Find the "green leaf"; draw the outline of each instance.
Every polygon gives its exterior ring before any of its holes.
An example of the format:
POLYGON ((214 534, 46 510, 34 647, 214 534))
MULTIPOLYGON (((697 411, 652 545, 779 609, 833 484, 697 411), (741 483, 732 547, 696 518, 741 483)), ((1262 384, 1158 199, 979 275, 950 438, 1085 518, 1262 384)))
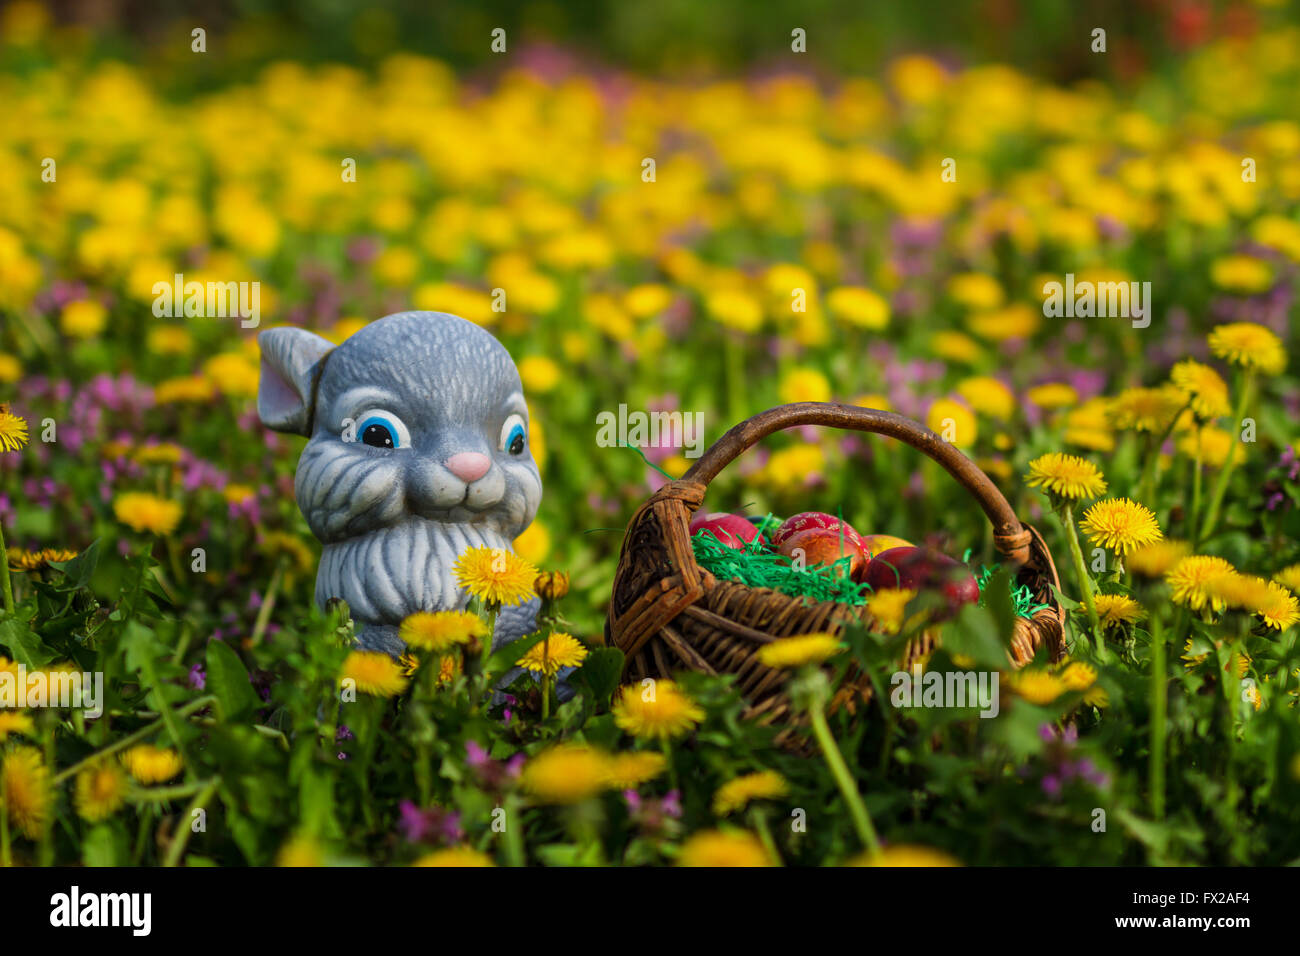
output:
POLYGON ((65 575, 69 584, 78 589, 88 587, 98 565, 102 539, 97 539, 73 559, 63 562, 51 562, 51 566, 62 571, 65 575))
POLYGON ((507 672, 516 665, 517 661, 533 646, 541 641, 547 635, 540 632, 524 637, 503 646, 492 653, 488 661, 487 670, 494 680, 507 672))
POLYGON ((9 617, 0 621, 0 643, 5 645, 14 660, 28 670, 35 670, 51 662, 55 658, 56 654, 44 645, 37 634, 24 622, 14 617, 9 617))
POLYGON ((132 671, 140 672, 152 661, 157 659, 165 650, 152 629, 135 620, 128 620, 122 632, 121 644, 126 665, 132 671))
POLYGON ((217 697, 227 720, 240 720, 252 713, 260 704, 260 700, 252 688, 247 670, 235 651, 222 641, 214 640, 208 644, 206 659, 207 663, 207 689, 217 697))
POLYGON ((115 824, 105 823, 90 828, 83 837, 82 850, 83 864, 89 867, 110 867, 120 865, 127 859, 125 836, 115 824))
POLYGON ((590 691, 594 701, 600 708, 607 708, 618 686, 624 664, 624 654, 620 649, 609 647, 592 649, 572 680, 590 691))

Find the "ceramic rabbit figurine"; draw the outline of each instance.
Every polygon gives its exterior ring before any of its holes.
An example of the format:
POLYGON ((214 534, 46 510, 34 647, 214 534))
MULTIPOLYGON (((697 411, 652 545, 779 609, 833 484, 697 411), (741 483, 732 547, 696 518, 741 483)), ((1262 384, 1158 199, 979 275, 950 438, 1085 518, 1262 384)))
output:
MULTIPOLYGON (((453 583, 452 564, 470 546, 505 548, 533 521, 541 498, 541 479, 530 450, 528 414, 517 369, 504 347, 489 332, 455 315, 433 312, 403 312, 378 319, 337 346, 322 337, 295 327, 272 328, 259 334, 262 364, 257 407, 262 423, 275 430, 309 436, 294 478, 297 502, 314 534, 324 545, 316 583, 316 602, 322 605, 333 596, 345 599, 358 625, 360 646, 399 655, 405 649, 396 626, 412 612, 465 608, 469 598, 453 583)), ((493 645, 506 643, 533 631, 538 605, 533 603, 501 609, 493 645)))

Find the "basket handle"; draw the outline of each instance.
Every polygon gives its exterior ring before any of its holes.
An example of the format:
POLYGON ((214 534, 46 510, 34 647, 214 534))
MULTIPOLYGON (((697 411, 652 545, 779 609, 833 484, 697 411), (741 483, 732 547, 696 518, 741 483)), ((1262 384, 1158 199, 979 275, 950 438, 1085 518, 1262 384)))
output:
POLYGON ((975 498, 993 525, 996 549, 1003 557, 1020 566, 1029 561, 1033 534, 1021 523, 1001 492, 978 466, 954 446, 918 422, 891 412, 836 403, 802 402, 774 407, 737 424, 706 450, 680 480, 706 487, 729 464, 754 444, 776 431, 807 425, 827 426, 878 434, 897 439, 917 449, 938 463, 975 498))

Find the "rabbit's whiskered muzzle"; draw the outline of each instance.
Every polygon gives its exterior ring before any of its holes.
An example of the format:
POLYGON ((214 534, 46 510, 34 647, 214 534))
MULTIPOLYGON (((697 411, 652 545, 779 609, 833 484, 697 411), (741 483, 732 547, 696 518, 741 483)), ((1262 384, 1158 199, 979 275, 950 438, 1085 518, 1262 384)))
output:
POLYGON ((462 508, 472 512, 487 511, 499 505, 506 493, 506 476, 500 467, 491 467, 481 477, 469 482, 462 480, 441 464, 426 460, 411 463, 407 475, 407 502, 412 512, 426 518, 438 519, 454 508, 462 508))

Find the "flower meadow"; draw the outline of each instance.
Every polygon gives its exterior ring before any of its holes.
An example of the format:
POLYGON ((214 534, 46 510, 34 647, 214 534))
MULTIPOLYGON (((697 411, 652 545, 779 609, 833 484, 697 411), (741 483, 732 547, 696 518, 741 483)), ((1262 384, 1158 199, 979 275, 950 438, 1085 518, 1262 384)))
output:
MULTIPOLYGON (((629 72, 551 47, 511 47, 492 71, 465 74, 436 59, 394 52, 372 67, 280 60, 207 86, 186 82, 189 36, 162 37, 148 59, 101 49, 22 0, 0 9, 0 355, 0 675, 102 674, 101 710, 0 700, 0 865, 1276 865, 1300 862, 1300 429, 1291 322, 1300 257, 1300 30, 1275 9, 1252 29, 1210 39, 1131 83, 1046 81, 1006 65, 910 51, 830 77, 788 58, 769 71, 686 79, 629 72), (630 681, 603 631, 624 526, 646 497, 692 464, 680 442, 598 441, 598 418, 621 408, 699 414, 706 443, 769 406, 808 400, 891 410, 922 422, 970 456, 1045 539, 1059 569, 1069 656, 1011 667, 1009 605, 991 599, 941 623, 924 593, 876 591, 863 625, 768 644, 762 663, 787 672, 804 749, 776 747, 777 728, 750 718, 730 676, 684 673, 646 685, 630 681), (468 550, 455 567, 470 608, 409 617, 404 658, 357 650, 347 606, 312 602, 318 548, 293 500, 299 441, 260 425, 258 330, 289 323, 340 342, 375 318, 410 308, 452 312, 491 330, 515 357, 530 406, 530 445, 546 486, 539 514, 507 558, 468 550), (905 644, 925 632, 940 638, 919 669, 998 675, 996 717, 969 707, 893 706, 889 691, 905 644), (186 283, 257 283, 259 324, 158 301, 181 275, 186 283), (542 606, 537 633, 495 651, 487 637, 500 610, 536 597, 542 606), (1128 315, 1102 309, 1102 296, 1054 304, 1049 284, 1134 289, 1128 315), (847 703, 835 694, 850 671, 867 676, 876 693, 847 703)), ((967 492, 917 451, 883 438, 806 427, 754 447, 710 485, 705 509, 782 516, 814 508, 994 568, 993 529, 967 492)))

